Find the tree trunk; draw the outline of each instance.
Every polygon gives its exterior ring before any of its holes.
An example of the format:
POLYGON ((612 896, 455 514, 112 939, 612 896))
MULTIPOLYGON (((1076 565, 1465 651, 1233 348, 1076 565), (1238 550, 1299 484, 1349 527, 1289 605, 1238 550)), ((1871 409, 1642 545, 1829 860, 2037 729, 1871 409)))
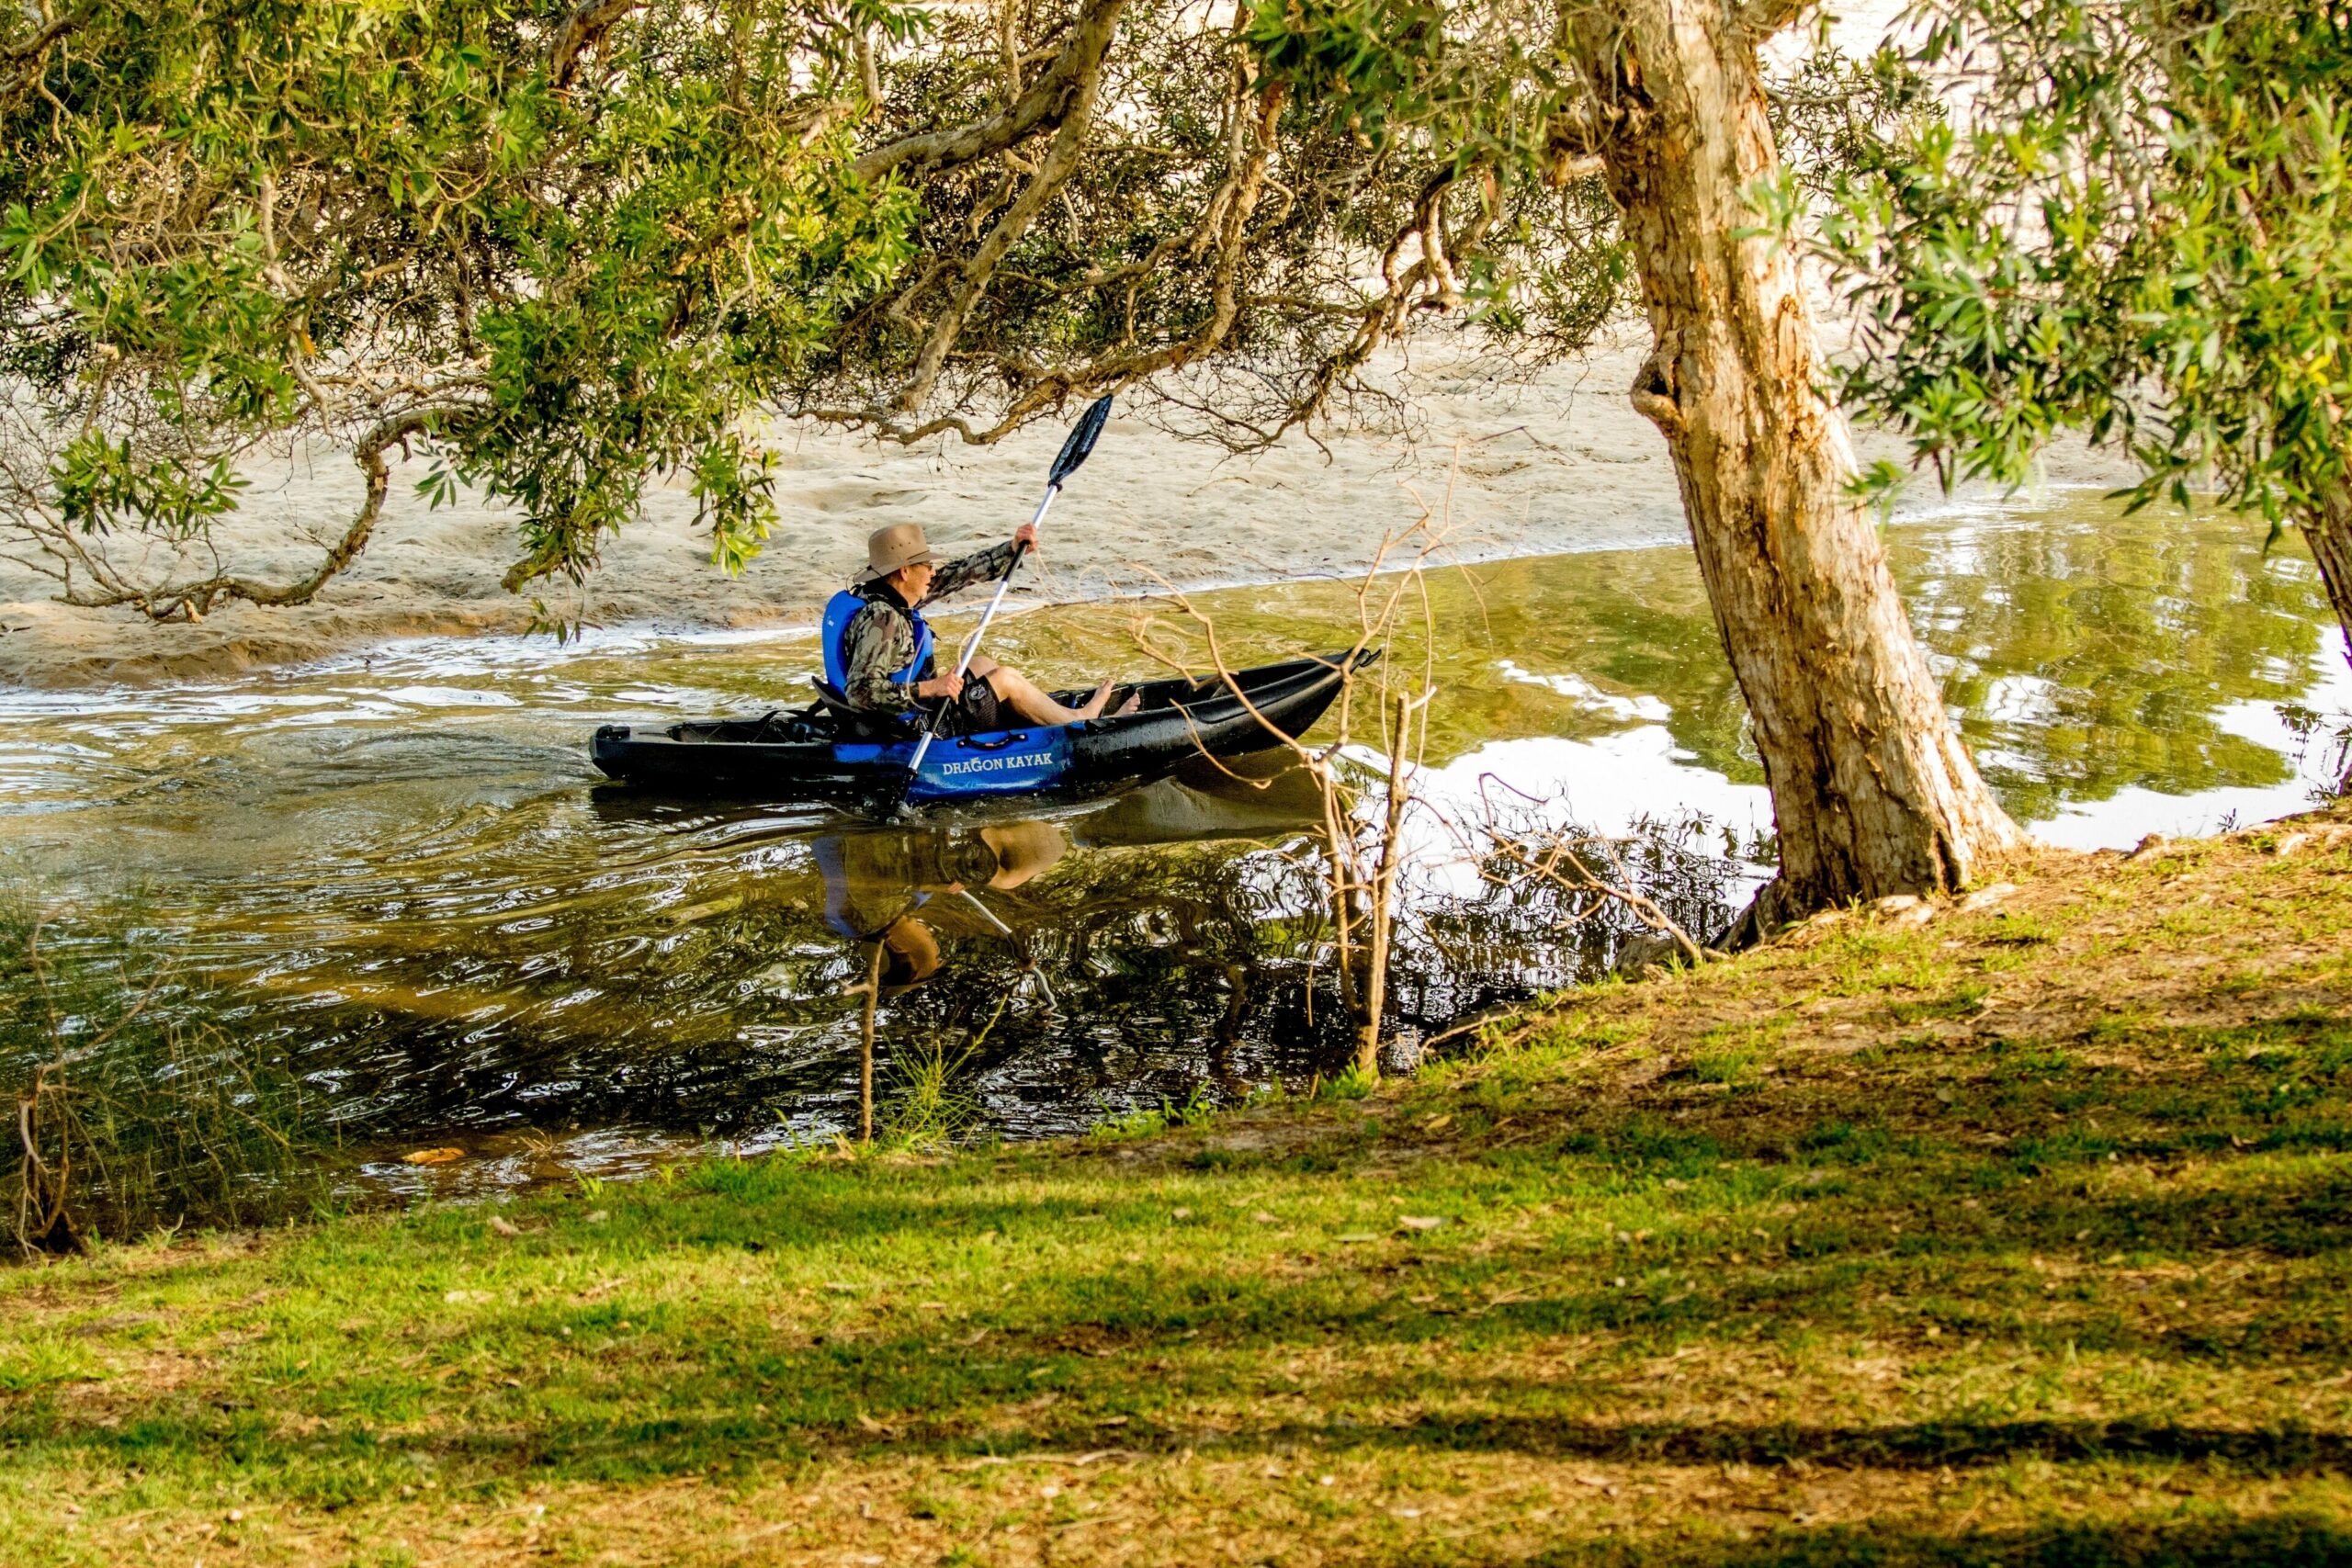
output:
POLYGON ((2345 638, 2345 653, 2352 660, 2352 497, 2335 494, 2316 515, 2304 523, 2301 531, 2315 559, 2345 638))
POLYGON ((1656 347, 1632 394, 1635 406, 1666 434, 1719 632, 1747 703, 1777 818, 1781 874, 1752 913, 1764 926, 1819 906, 1966 886, 1982 859, 2021 837, 1973 766, 1905 616, 1872 521, 1847 491, 1854 464, 1843 419, 1823 398, 1815 333, 1792 247, 1764 233, 1745 192, 1779 170, 1755 60, 1758 34, 1727 0, 1617 0, 1613 17, 1585 12, 1577 42, 1601 107, 1592 130, 1641 274, 1656 347))

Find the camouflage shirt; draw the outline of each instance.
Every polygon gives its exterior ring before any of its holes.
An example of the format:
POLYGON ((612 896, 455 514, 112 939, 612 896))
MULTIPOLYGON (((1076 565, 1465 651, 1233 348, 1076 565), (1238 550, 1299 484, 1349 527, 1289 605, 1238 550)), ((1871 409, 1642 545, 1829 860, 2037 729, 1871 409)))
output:
MULTIPOLYGON (((889 677, 905 668, 914 656, 914 631, 905 605, 888 585, 878 583, 861 591, 869 595, 867 604, 851 618, 842 635, 847 698, 857 706, 881 712, 909 712, 920 705, 912 691, 914 681, 901 685, 889 677)), ((1010 541, 937 567, 927 594, 917 609, 933 604, 975 583, 1000 576, 1011 563, 1015 546, 1010 541)), ((915 682, 930 678, 935 671, 928 661, 914 676, 915 682)))

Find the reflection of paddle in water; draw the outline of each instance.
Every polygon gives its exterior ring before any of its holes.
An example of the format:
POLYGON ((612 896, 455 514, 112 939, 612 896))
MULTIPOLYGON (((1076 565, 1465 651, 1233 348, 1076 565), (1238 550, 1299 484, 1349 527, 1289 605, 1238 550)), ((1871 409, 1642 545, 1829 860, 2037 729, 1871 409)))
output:
POLYGON ((1059 1016, 1058 1002, 1048 979, 1034 955, 1015 931, 1001 920, 968 889, 957 888, 957 892, 998 933, 1012 942, 1021 959, 1014 994, 1033 980, 1044 996, 1048 1018, 1059 1016))
POLYGON ((868 950, 867 976, 850 993, 862 995, 860 1092, 861 1139, 872 1138, 875 1022, 878 1002, 933 978, 944 964, 934 925, 960 906, 941 901, 944 894, 978 913, 989 931, 1012 942, 1022 960, 1022 976, 1035 978, 1049 1010, 1058 1010, 1052 987, 1019 934, 976 896, 972 885, 1003 893, 1017 888, 1057 863, 1069 845, 1059 829, 1041 820, 987 825, 975 830, 906 830, 830 834, 814 840, 811 851, 826 888, 825 919, 835 932, 868 950))

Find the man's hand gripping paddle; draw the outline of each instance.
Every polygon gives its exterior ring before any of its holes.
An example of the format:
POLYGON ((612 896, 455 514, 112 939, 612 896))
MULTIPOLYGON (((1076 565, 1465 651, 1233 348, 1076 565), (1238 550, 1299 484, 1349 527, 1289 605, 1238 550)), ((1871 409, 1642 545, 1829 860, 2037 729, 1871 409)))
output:
MULTIPOLYGON (((1090 404, 1066 440, 1050 470, 1047 485, 1030 523, 1033 527, 1042 523, 1065 481, 1087 460, 1110 413, 1113 399, 1106 395, 1090 404)), ((959 680, 967 676, 971 662, 1026 550, 1017 550, 1000 579, 996 591, 980 620, 962 649, 955 673, 959 680)), ((949 703, 944 702, 933 712, 917 745, 893 809, 902 809, 949 703)))

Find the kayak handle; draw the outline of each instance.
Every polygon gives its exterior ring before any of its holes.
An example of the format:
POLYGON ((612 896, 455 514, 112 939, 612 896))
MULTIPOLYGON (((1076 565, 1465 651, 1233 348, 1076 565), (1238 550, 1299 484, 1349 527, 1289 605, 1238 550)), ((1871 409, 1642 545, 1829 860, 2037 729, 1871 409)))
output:
POLYGON ((1027 740, 1031 738, 1024 732, 1014 732, 1004 735, 1001 739, 991 740, 970 738, 960 739, 958 743, 962 749, 977 751, 995 751, 1027 740))

